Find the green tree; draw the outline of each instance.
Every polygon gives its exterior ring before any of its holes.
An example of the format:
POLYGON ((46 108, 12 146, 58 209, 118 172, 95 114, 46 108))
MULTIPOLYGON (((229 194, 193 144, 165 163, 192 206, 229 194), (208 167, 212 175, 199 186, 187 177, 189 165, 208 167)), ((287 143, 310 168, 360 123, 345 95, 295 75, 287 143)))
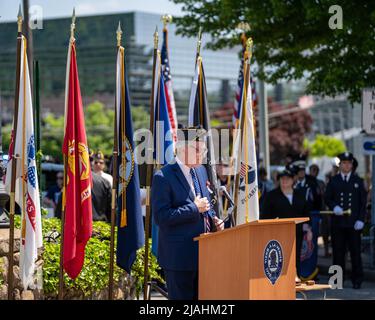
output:
POLYGON ((212 37, 210 47, 218 49, 239 44, 239 30, 236 29, 239 22, 248 22, 252 29, 246 34, 253 37, 254 43, 254 58, 258 64, 265 67, 261 73, 258 69, 257 75, 268 82, 275 83, 281 79, 293 80, 303 78, 307 80, 307 92, 332 96, 348 92, 350 101, 359 101, 361 88, 375 85, 375 2, 362 0, 356 1, 344 0, 339 2, 332 0, 307 1, 255 0, 170 0, 181 5, 185 16, 176 19, 179 33, 190 36, 196 36, 200 27, 212 37), (329 13, 329 8, 339 4, 343 12, 343 29, 331 29, 328 23, 335 13, 329 13))
POLYGON ((314 141, 310 142, 305 138, 304 145, 305 149, 309 150, 310 157, 321 157, 323 156, 334 157, 341 153, 346 151, 346 147, 343 141, 329 136, 323 135, 318 134, 314 141))

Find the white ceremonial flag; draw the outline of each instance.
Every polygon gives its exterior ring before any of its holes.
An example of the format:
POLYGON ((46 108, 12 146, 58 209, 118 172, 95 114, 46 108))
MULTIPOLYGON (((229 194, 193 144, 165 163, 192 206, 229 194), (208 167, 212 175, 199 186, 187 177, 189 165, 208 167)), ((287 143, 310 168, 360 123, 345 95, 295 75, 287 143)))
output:
MULTIPOLYGON (((237 195, 237 214, 236 225, 259 220, 259 204, 258 189, 257 168, 257 164, 255 142, 255 130, 253 121, 252 98, 252 91, 250 79, 250 70, 246 71, 244 85, 248 84, 247 91, 244 87, 242 91, 242 96, 241 100, 242 106, 240 113, 240 123, 238 133, 234 143, 235 153, 235 172, 240 174, 235 174, 235 181, 238 177, 239 182, 233 184, 238 186, 238 190, 233 190, 238 193, 237 195), (247 101, 244 106, 243 101, 247 101)), ((247 66, 249 69, 249 60, 247 66)))
POLYGON ((26 38, 22 36, 20 56, 20 72, 18 114, 18 118, 13 120, 12 138, 9 150, 9 161, 7 166, 6 183, 6 188, 9 193, 12 177, 12 164, 14 156, 17 155, 17 165, 15 177, 16 181, 15 200, 21 209, 21 229, 20 260, 19 264, 20 270, 20 277, 25 291, 33 282, 33 277, 35 269, 35 263, 37 259, 37 249, 42 246, 41 209, 36 164, 36 157, 34 136, 33 115, 31 91, 26 51, 26 38), (17 123, 17 129, 16 136, 14 136, 14 124, 17 123))

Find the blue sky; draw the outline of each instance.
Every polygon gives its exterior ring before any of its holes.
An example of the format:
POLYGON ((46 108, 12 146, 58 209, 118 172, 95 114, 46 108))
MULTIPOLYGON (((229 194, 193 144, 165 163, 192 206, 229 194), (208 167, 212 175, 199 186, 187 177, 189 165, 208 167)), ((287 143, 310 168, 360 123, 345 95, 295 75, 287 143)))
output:
MULTIPOLYGON (((167 13, 174 15, 181 15, 182 13, 180 7, 168 0, 29 0, 30 6, 35 5, 41 6, 44 18, 66 17, 71 15, 73 7, 75 7, 77 16, 117 13, 131 11, 142 11, 162 14, 167 13)), ((19 3, 23 1, 11 0, 0 0, 0 22, 17 20, 16 19, 19 3)))

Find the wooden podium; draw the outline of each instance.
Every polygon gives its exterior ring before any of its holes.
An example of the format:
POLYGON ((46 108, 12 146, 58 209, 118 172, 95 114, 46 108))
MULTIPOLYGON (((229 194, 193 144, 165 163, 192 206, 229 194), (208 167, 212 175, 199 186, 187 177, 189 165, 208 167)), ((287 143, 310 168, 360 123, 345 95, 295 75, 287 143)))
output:
POLYGON ((199 241, 199 300, 246 300, 250 299, 283 300, 296 300, 295 283, 296 270, 295 261, 295 249, 296 243, 295 239, 296 229, 295 225, 309 220, 309 218, 289 218, 287 219, 280 219, 260 220, 255 222, 247 223, 226 230, 208 234, 203 234, 193 240, 199 241))

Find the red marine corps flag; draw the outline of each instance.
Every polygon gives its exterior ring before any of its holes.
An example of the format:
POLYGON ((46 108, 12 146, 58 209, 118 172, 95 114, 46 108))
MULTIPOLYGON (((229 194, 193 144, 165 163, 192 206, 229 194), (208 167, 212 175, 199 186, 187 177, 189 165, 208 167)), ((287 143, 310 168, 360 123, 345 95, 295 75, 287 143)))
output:
POLYGON ((75 279, 79 274, 83 266, 85 247, 92 234, 91 172, 85 127, 83 109, 77 67, 75 41, 73 34, 75 17, 73 15, 72 32, 69 47, 67 62, 66 81, 65 104, 65 132, 62 150, 64 155, 64 174, 63 211, 63 267, 70 278, 75 279))

